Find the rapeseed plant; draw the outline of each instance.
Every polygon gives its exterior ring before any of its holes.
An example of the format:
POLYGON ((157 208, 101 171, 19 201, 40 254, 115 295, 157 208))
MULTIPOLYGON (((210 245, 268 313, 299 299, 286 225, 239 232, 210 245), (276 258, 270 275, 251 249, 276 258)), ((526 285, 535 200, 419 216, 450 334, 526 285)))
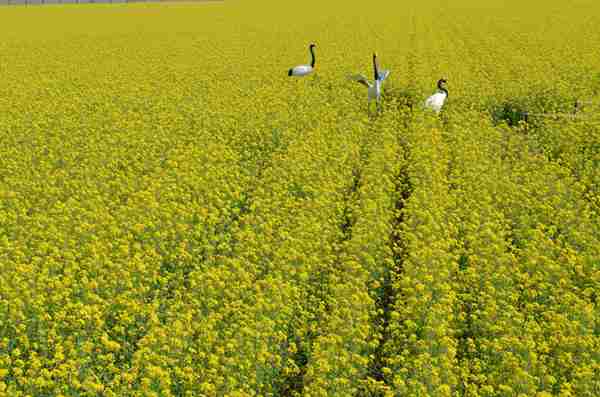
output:
POLYGON ((0 88, 0 396, 480 396, 596 396, 600 394, 598 307, 600 240, 600 123, 591 103, 568 117, 576 100, 598 100, 598 21, 597 5, 584 0, 566 12, 561 1, 501 2, 468 0, 388 5, 385 12, 371 15, 362 2, 308 2, 291 13, 285 3, 263 0, 250 3, 170 4, 2 9, 3 84, 0 88), (367 115, 364 97, 344 78, 376 50, 390 70, 379 115, 367 115), (299 59, 291 45, 300 47, 318 42, 319 67, 303 79, 289 79, 284 72, 299 59), (451 81, 451 93, 439 117, 419 108, 441 75, 451 81))

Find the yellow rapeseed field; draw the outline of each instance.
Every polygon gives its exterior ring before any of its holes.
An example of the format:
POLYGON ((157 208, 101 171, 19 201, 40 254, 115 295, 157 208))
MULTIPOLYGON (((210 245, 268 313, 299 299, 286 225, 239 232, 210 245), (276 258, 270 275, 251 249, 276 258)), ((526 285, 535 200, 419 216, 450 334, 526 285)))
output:
POLYGON ((600 390, 600 5, 596 0, 331 1, 229 0, 221 2, 22 6, 0 7, 0 397, 74 396, 281 396, 598 397, 600 390), (381 113, 368 112, 366 89, 346 77, 357 72, 372 77, 372 55, 376 50, 381 68, 392 70, 384 84, 381 113), (449 96, 439 116, 422 108, 440 78, 447 78, 449 96), (305 77, 287 77, 288 68, 308 62, 308 43, 316 43, 316 71, 305 77))

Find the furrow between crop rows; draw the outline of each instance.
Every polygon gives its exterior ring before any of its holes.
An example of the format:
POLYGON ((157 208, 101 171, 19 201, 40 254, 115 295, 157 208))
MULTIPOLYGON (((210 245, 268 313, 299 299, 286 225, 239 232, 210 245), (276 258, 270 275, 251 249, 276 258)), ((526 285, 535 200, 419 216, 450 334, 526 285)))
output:
POLYGON ((419 125, 407 132, 407 140, 410 150, 408 160, 408 175, 413 190, 403 208, 404 214, 401 229, 396 231, 401 237, 401 247, 396 247, 397 253, 403 256, 401 275, 392 282, 396 299, 390 317, 390 338, 385 348, 387 373, 385 378, 395 393, 406 395, 417 395, 425 393, 436 395, 448 395, 456 388, 457 376, 455 365, 456 341, 454 337, 452 308, 456 302, 455 280, 457 261, 451 251, 451 243, 455 237, 455 232, 445 213, 450 204, 446 174, 448 155, 438 127, 433 120, 430 125, 419 125))
MULTIPOLYGON (((456 304, 457 352, 457 365, 460 371, 458 389, 460 395, 469 396, 491 393, 494 385, 503 384, 515 385, 536 375, 540 369, 538 365, 527 360, 528 354, 527 334, 522 329, 526 316, 517 303, 517 298, 513 292, 517 284, 514 274, 518 264, 510 240, 506 237, 511 233, 510 224, 495 201, 503 179, 502 161, 498 156, 503 137, 498 131, 491 133, 482 126, 457 123, 450 137, 450 146, 462 149, 454 152, 454 166, 450 177, 454 188, 451 192, 455 207, 451 209, 458 232, 455 251, 459 259, 458 286, 458 299, 456 304), (503 349, 496 348, 501 344, 506 345, 503 349)), ((528 392, 520 389, 514 392, 528 392)))

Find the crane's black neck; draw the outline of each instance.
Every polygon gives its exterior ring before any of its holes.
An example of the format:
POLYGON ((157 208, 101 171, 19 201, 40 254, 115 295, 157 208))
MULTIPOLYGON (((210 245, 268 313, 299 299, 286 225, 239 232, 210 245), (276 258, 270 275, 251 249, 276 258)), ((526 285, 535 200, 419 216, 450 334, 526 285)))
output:
POLYGON ((315 59, 314 48, 315 47, 311 46, 309 48, 311 55, 311 67, 314 67, 315 65, 315 59))
POLYGON ((448 96, 448 90, 442 86, 442 81, 440 80, 437 85, 439 90, 444 93, 445 93, 446 97, 448 96))
POLYGON ((373 60, 374 74, 374 79, 375 81, 379 79, 378 67, 376 57, 377 56, 373 56, 373 60))

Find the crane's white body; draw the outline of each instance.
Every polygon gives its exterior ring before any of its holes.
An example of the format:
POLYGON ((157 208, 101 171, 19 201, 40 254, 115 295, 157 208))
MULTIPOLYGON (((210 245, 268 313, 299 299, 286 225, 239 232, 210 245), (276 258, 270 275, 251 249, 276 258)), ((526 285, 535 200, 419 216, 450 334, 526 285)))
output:
POLYGON ((304 76, 308 75, 313 72, 314 68, 312 66, 308 65, 300 65, 290 69, 290 76, 304 76))
POLYGON ((373 84, 369 83, 368 88, 368 97, 369 101, 376 100, 374 101, 379 101, 381 96, 382 88, 382 81, 378 80, 376 80, 372 83, 373 84))
POLYGON ((300 77, 305 76, 310 74, 314 71, 315 67, 315 59, 314 48, 317 46, 314 44, 309 44, 309 52, 311 56, 311 63, 306 65, 299 65, 292 68, 288 70, 288 76, 293 76, 300 77))
POLYGON ((425 102, 425 107, 434 111, 434 112, 439 114, 448 96, 446 92, 439 90, 438 91, 429 97, 425 102))

